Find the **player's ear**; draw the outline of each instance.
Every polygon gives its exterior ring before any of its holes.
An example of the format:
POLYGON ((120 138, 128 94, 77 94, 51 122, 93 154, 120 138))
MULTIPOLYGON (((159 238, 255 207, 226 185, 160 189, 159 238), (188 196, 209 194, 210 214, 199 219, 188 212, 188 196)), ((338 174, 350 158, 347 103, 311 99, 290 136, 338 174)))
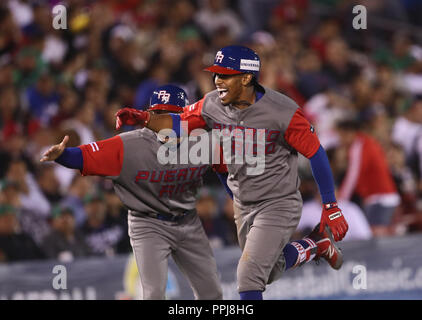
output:
POLYGON ((247 86, 251 84, 252 83, 253 75, 251 74, 245 73, 244 75, 243 73, 242 80, 242 85, 247 86))

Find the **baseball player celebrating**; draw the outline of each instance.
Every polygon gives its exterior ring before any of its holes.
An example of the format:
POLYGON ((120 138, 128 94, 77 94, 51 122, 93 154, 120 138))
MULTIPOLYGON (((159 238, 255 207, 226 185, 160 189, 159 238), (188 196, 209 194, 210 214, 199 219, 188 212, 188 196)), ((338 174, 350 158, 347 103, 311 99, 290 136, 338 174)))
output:
POLYGON ((228 130, 232 132, 232 148, 236 150, 239 145, 238 138, 250 131, 255 135, 265 129, 265 170, 259 175, 248 174, 249 163, 238 164, 234 159, 237 155, 233 152, 227 164, 229 175, 227 182, 234 196, 235 219, 242 255, 237 268, 238 289, 241 299, 262 299, 262 293, 267 285, 280 277, 282 272, 311 260, 323 258, 335 269, 340 268, 343 260, 341 252, 334 241, 342 240, 348 229, 348 225, 336 202, 332 173, 326 154, 319 141, 313 127, 305 118, 301 108, 292 100, 286 96, 258 83, 260 64, 259 56, 251 49, 241 46, 228 46, 217 52, 213 65, 205 69, 213 73, 216 90, 206 94, 204 98, 184 109, 182 114, 158 115, 129 108, 125 108, 116 113, 116 128, 124 124, 139 124, 158 132, 165 128, 171 128, 179 135, 181 130, 180 121, 186 121, 189 127, 182 129, 189 131, 198 128, 228 130), (298 152, 309 159, 315 181, 318 185, 323 204, 321 221, 307 238, 289 243, 289 239, 297 226, 301 215, 302 199, 299 191, 298 164, 298 152))
MULTIPOLYGON (((196 299, 206 299, 213 300, 222 299, 222 292, 217 272, 217 267, 210 245, 199 218, 195 212, 196 193, 202 182, 202 176, 210 165, 174 164, 161 164, 157 158, 157 151, 165 142, 165 137, 161 137, 151 130, 145 128, 121 134, 109 139, 95 142, 75 148, 65 148, 68 139, 67 135, 60 144, 51 147, 43 156, 40 161, 55 161, 66 167, 81 170, 82 175, 93 175, 106 177, 112 180, 117 194, 125 206, 129 209, 128 224, 131 243, 139 271, 142 288, 142 298, 158 300, 165 298, 168 269, 168 259, 170 255, 189 281, 196 299)), ((149 113, 182 112, 187 102, 186 93, 176 86, 166 85, 156 89, 151 97, 149 113)), ((214 170, 224 172, 224 165, 214 166, 214 170)))

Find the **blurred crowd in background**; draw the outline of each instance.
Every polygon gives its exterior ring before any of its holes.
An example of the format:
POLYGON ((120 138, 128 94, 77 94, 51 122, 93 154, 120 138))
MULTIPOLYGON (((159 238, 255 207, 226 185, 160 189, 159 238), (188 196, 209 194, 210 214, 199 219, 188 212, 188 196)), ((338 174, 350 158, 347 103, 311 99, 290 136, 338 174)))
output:
MULTIPOLYGON (((61 141, 66 133, 71 138, 67 146, 76 146, 116 136, 114 113, 123 106, 146 108, 153 89, 168 82, 185 88, 192 103, 214 88, 211 75, 201 70, 212 63, 217 50, 227 45, 243 44, 256 50, 261 59, 260 83, 288 95, 298 103, 314 126, 329 157, 338 191, 337 196, 350 228, 345 240, 361 240, 384 236, 397 236, 422 230, 422 2, 417 0, 108 0, 101 1, 79 0, 58 1, 24 0, 7 0, 0 3, 0 262, 53 258, 68 261, 81 256, 98 255, 110 256, 131 251, 127 231, 126 213, 109 180, 96 177, 82 177, 78 171, 64 168, 55 163, 39 164, 40 156, 48 147, 61 141), (67 30, 52 29, 52 7, 60 2, 67 8, 67 30), (367 9, 367 29, 355 30, 352 22, 356 14, 351 9, 359 3, 367 9)), ((198 198, 197 211, 214 248, 237 244, 231 201, 211 171, 198 198)), ((296 237, 306 234, 319 220, 321 211, 320 199, 307 159, 300 158, 301 189, 304 201, 303 214, 296 237)))

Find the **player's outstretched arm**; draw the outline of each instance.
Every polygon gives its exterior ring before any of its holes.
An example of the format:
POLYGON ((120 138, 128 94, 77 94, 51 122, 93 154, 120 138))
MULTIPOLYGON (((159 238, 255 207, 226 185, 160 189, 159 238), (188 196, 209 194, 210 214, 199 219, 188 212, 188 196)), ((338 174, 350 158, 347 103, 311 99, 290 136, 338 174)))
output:
POLYGON ((319 189, 323 205, 320 227, 321 233, 327 225, 330 228, 336 241, 342 240, 347 232, 348 225, 341 211, 338 207, 334 191, 334 181, 330 165, 325 151, 321 145, 313 127, 305 117, 302 110, 299 107, 292 118, 284 136, 287 143, 300 153, 309 159, 311 166, 313 175, 319 189))
POLYGON ((64 151, 69 140, 69 136, 66 135, 61 142, 61 143, 55 145, 51 147, 45 152, 40 160, 40 162, 53 161, 60 157, 64 151))
POLYGON ((183 130, 186 130, 188 134, 193 130, 198 128, 209 129, 205 120, 202 115, 202 107, 204 99, 203 99, 187 107, 185 107, 183 113, 179 114, 172 113, 164 114, 157 114, 153 112, 145 111, 141 111, 134 108, 124 108, 120 110, 115 114, 116 118, 116 129, 119 130, 124 125, 139 125, 143 127, 146 127, 158 133, 162 130, 167 129, 172 129, 179 137, 181 133, 181 121, 187 122, 188 126, 183 130))
POLYGON ((155 114, 151 112, 146 111, 142 111, 132 108, 124 108, 115 113, 116 119, 116 129, 118 130, 124 125, 137 125, 148 128, 156 132, 158 132, 163 129, 169 129, 173 128, 173 121, 172 117, 168 114, 155 114))
POLYGON ((54 161, 59 164, 71 169, 77 169, 81 171, 82 175, 92 175, 110 177, 115 177, 119 176, 122 168, 124 148, 122 138, 118 135, 108 139, 94 142, 76 147, 66 147, 69 138, 66 136, 61 143, 53 146, 48 150, 44 154, 40 160, 41 162, 50 161, 54 161))
POLYGON ((311 167, 314 178, 318 186, 323 204, 320 227, 320 233, 324 230, 325 226, 328 226, 333 234, 335 242, 343 239, 348 230, 348 225, 346 220, 343 215, 341 210, 338 206, 334 192, 334 181, 328 159, 325 151, 321 145, 316 153, 310 158, 311 167))
POLYGON ((45 152, 40 160, 40 162, 54 161, 68 168, 73 169, 77 169, 82 170, 83 166, 83 161, 82 152, 80 148, 67 148, 66 145, 70 138, 66 135, 60 144, 57 144, 51 147, 45 152))

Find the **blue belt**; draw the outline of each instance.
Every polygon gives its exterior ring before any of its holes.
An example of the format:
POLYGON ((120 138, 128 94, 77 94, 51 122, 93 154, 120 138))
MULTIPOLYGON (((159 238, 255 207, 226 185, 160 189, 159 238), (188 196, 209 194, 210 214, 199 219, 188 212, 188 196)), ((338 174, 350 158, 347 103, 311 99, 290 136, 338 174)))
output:
MULTIPOLYGON (((193 213, 197 210, 193 209, 194 210, 189 210, 182 213, 183 214, 175 215, 170 215, 159 213, 140 213, 145 216, 146 215, 150 217, 158 219, 164 221, 175 222, 179 221, 192 213, 193 213)), ((130 211, 133 216, 140 216, 137 214, 141 212, 132 211, 133 210, 130 211)))

